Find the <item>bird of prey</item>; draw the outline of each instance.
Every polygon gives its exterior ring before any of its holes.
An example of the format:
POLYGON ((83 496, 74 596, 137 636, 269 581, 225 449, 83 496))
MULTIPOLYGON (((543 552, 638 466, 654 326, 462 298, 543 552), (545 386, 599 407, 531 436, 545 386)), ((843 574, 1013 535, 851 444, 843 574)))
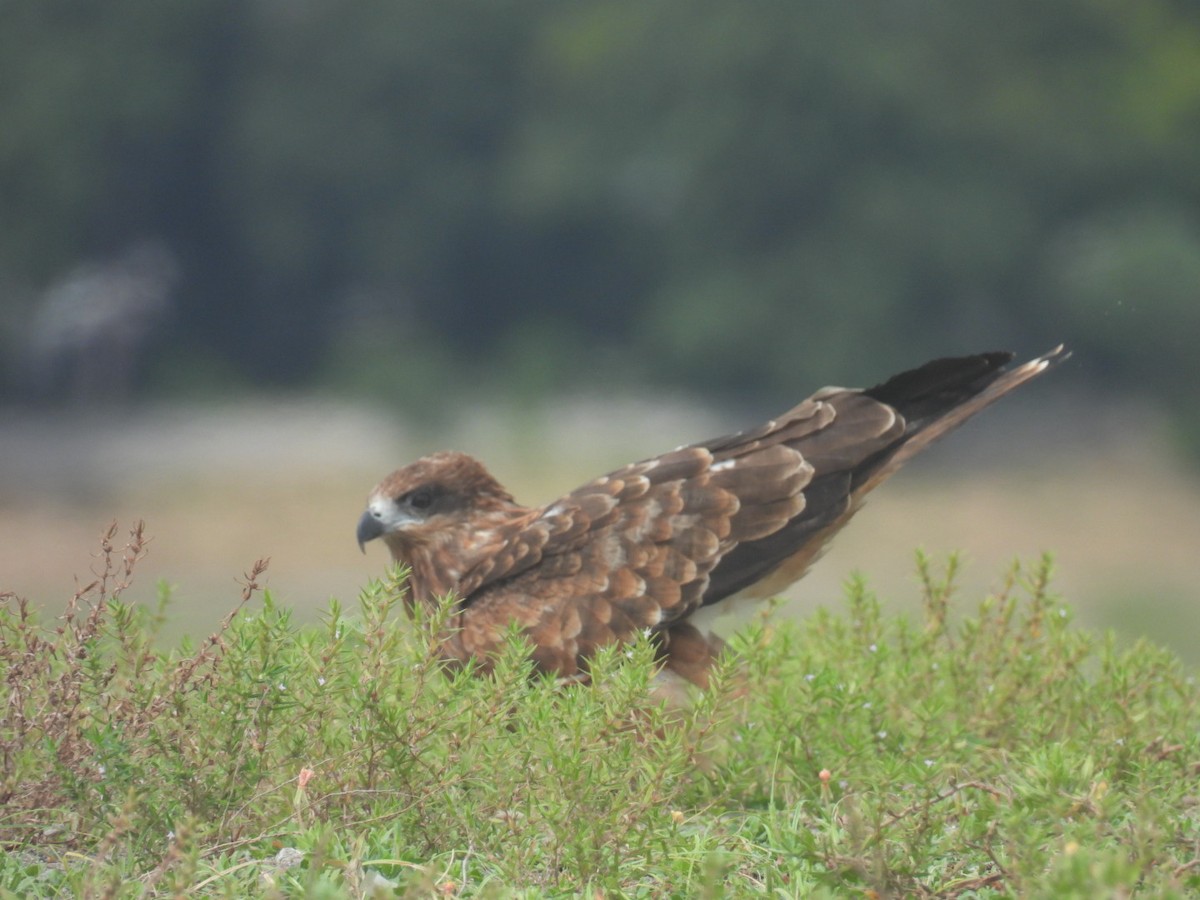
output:
POLYGON ((997 352, 935 360, 868 389, 824 388, 782 415, 753 429, 686 446, 615 470, 542 507, 520 506, 480 462, 463 453, 439 451, 392 473, 372 490, 356 530, 359 545, 381 537, 395 561, 409 567, 407 608, 453 594, 456 604, 440 650, 449 661, 476 660, 485 672, 513 622, 528 636, 537 668, 564 677, 586 677, 589 658, 603 645, 627 641, 647 629, 657 643, 664 675, 703 687, 721 643, 710 631, 711 618, 737 601, 769 599, 800 578, 827 542, 861 506, 865 495, 930 443, 1069 355, 1061 346, 1045 355, 1008 369, 1013 353, 997 352))

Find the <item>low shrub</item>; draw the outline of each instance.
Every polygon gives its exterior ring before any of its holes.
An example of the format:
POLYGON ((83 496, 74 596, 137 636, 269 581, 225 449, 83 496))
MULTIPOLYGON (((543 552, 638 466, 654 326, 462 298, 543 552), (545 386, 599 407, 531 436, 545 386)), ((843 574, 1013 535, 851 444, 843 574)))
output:
POLYGON ((683 711, 654 697, 654 648, 647 638, 596 658, 590 684, 563 684, 532 672, 522 638, 514 632, 493 674, 446 670, 435 648, 450 605, 414 623, 402 615, 403 572, 366 587, 352 616, 333 602, 320 625, 298 626, 260 585, 264 560, 247 572, 240 601, 208 640, 163 650, 158 632, 169 611, 169 590, 151 612, 120 600, 146 547, 140 525, 121 548, 105 535, 97 576, 47 625, 25 599, 7 595, 0 613, 0 659, 7 673, 0 728, 0 893, 19 896, 310 896, 315 897, 571 895, 1047 896, 1179 895, 1200 890, 1200 714, 1194 677, 1167 652, 1145 643, 1126 648, 1073 627, 1069 610, 1049 589, 1050 561, 1012 571, 972 615, 956 614, 953 558, 941 575, 920 557, 925 613, 918 619, 884 614, 861 578, 850 581, 844 607, 801 622, 762 618, 736 636, 711 688, 683 711))

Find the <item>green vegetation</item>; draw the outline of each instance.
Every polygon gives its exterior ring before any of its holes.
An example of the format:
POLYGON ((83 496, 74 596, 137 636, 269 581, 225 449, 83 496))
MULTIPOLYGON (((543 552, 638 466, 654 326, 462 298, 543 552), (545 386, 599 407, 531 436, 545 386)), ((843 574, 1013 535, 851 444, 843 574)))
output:
POLYGON ((1048 589, 1049 562, 1011 574, 1002 590, 963 616, 952 601, 954 562, 940 575, 923 559, 924 616, 918 621, 884 615, 861 579, 850 583, 844 606, 801 623, 760 620, 739 636, 714 688, 684 712, 663 710, 652 698, 652 649, 646 641, 601 656, 589 687, 532 677, 516 635, 493 677, 443 671, 430 640, 441 614, 411 627, 398 613, 399 578, 368 586, 353 617, 332 605, 322 625, 298 629, 268 594, 250 611, 262 565, 247 575, 242 604, 210 640, 168 653, 155 648, 162 616, 131 609, 119 599, 144 548, 139 529, 123 550, 107 537, 98 582, 81 592, 58 623, 42 626, 17 597, 0 612, 0 660, 8 673, 0 722, 0 896, 573 896, 938 896, 1015 897, 1180 896, 1200 890, 1200 695, 1192 676, 1169 654, 1145 643, 1124 650, 1072 627, 1069 611, 1048 589))

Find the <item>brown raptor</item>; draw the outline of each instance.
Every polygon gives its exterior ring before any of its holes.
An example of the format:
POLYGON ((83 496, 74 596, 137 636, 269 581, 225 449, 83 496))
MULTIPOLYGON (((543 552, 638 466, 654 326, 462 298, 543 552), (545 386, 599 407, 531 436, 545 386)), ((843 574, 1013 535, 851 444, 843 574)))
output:
POLYGON ((741 599, 769 599, 802 576, 832 536, 852 517, 866 494, 917 453, 980 410, 1069 356, 1060 346, 1044 356, 1008 369, 1012 353, 998 352, 935 360, 868 389, 824 388, 785 413, 753 429, 691 445, 613 471, 540 508, 522 507, 479 461, 458 452, 436 452, 390 474, 370 494, 356 533, 360 545, 381 537, 396 561, 410 567, 408 603, 421 605, 452 593, 458 602, 442 650, 451 660, 479 659, 483 671, 512 623, 518 623, 533 644, 537 667, 566 677, 585 673, 589 657, 602 645, 625 641, 646 628, 658 639, 664 668, 701 687, 721 641, 709 633, 705 615, 741 599))

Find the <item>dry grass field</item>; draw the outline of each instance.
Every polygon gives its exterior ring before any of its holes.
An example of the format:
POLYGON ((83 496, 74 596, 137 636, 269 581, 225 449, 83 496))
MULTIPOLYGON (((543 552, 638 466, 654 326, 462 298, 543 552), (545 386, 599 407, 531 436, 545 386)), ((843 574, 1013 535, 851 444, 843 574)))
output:
MULTIPOLYGON (((380 411, 321 400, 259 402, 226 408, 158 409, 120 417, 0 416, 0 587, 54 609, 88 576, 99 536, 114 518, 124 528, 143 518, 153 542, 128 598, 151 602, 159 580, 175 587, 169 633, 206 634, 240 594, 235 580, 259 557, 271 557, 268 587, 303 620, 315 618, 331 596, 349 601, 387 562, 380 546, 361 556, 352 536, 366 491, 389 469, 443 445, 475 453, 525 502, 541 502, 623 462, 752 423, 757 415, 717 415, 681 403, 668 406, 635 401, 607 404, 585 398, 538 411, 473 413, 435 433, 405 430, 380 411)), ((792 589, 785 610, 796 613, 841 602, 841 582, 861 570, 886 606, 900 609, 915 602, 913 554, 919 546, 937 558, 961 550, 967 567, 959 599, 972 608, 1016 556, 1031 561, 1046 550, 1057 557, 1057 587, 1085 625, 1152 637, 1194 662, 1200 660, 1193 636, 1200 631, 1200 483, 1170 460, 1153 417, 1132 421, 1125 411, 1101 423, 1071 414, 1081 404, 1066 397, 1052 402, 1009 401, 952 436, 881 489, 804 581, 792 589)))

